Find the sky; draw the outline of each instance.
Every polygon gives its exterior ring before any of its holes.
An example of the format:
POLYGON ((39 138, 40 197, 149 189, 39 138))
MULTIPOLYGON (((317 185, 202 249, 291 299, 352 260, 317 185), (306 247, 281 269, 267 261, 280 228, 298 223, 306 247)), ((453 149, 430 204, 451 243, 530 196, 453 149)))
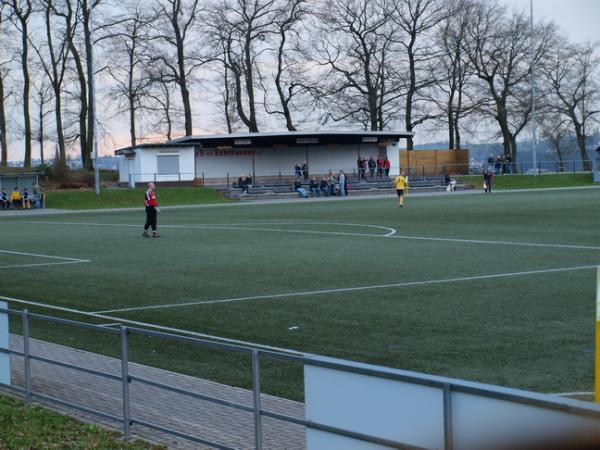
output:
MULTIPOLYGON (((562 31, 566 33, 570 40, 577 42, 582 42, 589 39, 593 41, 600 41, 600 0, 533 0, 533 10, 534 20, 554 21, 559 26, 562 31)), ((530 9, 530 0, 500 0, 500 2, 505 4, 510 8, 516 8, 519 10, 524 10, 528 13, 530 9)))

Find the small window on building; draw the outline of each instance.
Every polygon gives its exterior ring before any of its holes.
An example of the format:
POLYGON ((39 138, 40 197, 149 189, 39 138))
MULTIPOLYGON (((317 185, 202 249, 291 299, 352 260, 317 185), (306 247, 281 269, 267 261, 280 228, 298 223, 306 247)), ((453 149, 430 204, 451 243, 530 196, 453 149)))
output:
POLYGON ((179 173, 179 155, 157 155, 157 174, 162 175, 175 174, 179 173))

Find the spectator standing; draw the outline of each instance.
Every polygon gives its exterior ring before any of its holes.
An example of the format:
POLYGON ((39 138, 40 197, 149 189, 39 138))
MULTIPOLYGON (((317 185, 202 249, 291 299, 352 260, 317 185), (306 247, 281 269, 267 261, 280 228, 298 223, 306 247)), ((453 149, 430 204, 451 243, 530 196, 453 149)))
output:
POLYGON ((302 175, 302 169, 299 163, 297 162, 296 161, 294 168, 295 178, 297 179, 301 177, 302 175))
POLYGON ((14 209, 20 209, 22 204, 22 198, 17 186, 15 186, 15 187, 11 194, 11 202, 13 206, 14 209))
POLYGON ((10 205, 10 202, 7 194, 5 190, 5 188, 2 188, 0 192, 0 201, 1 207, 4 211, 4 209, 9 209, 10 205))
POLYGON ((361 181, 365 179, 366 179, 365 172, 366 174, 366 160, 360 156, 359 157, 357 161, 357 166, 359 174, 359 180, 361 181))
POLYGON ((492 170, 488 168, 484 171, 483 175, 484 181, 483 185, 484 189, 484 192, 488 194, 492 192, 492 184, 493 174, 492 170))
POLYGON ((157 231, 157 214, 159 211, 155 189, 154 183, 148 183, 148 189, 144 195, 144 200, 146 216, 146 221, 144 226, 143 237, 149 237, 148 230, 150 227, 152 230, 152 237, 160 237, 157 231))
POLYGON ((304 181, 308 181, 309 177, 309 169, 307 161, 305 161, 302 165, 301 169, 304 180, 304 181))
POLYGON ((388 177, 389 177, 390 170, 391 166, 391 162, 388 158, 387 155, 384 160, 384 164, 385 176, 388 177))
POLYGON ((395 178, 394 184, 398 198, 398 206, 403 207, 405 193, 407 192, 408 186, 408 180, 403 171, 395 178))
POLYGON ((494 166, 495 170, 495 174, 498 175, 500 174, 502 166, 502 159, 501 155, 497 155, 494 166))
POLYGON ((41 208, 42 206, 42 193, 40 185, 37 183, 33 183, 33 194, 34 208, 41 208))
POLYGON ((380 155, 376 161, 377 173, 377 177, 379 178, 383 178, 384 162, 380 155))
POLYGON ((512 174, 513 170, 512 164, 513 162, 512 158, 510 154, 506 154, 508 155, 505 155, 506 171, 507 174, 512 174))
POLYGON ((334 196, 335 196, 336 192, 335 194, 336 179, 335 176, 331 173, 329 173, 329 175, 327 179, 327 183, 328 187, 329 195, 334 196))
POLYGON ((375 160, 373 156, 372 155, 368 161, 368 166, 371 180, 374 177, 375 171, 377 165, 375 160))
POLYGON ((487 160, 488 167, 491 171, 494 165, 494 158, 492 154, 490 154, 487 160))
POLYGON ((338 177, 339 193, 340 196, 346 196, 347 194, 347 177, 344 171, 340 169, 338 177))

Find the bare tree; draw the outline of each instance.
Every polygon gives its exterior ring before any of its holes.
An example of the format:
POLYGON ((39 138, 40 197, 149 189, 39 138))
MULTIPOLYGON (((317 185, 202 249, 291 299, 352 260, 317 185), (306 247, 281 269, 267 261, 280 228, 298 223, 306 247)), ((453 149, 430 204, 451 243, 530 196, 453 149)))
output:
POLYGON ((299 40, 298 26, 309 12, 307 8, 307 0, 291 0, 286 4, 282 6, 274 22, 277 41, 278 40, 275 52, 277 67, 273 78, 279 101, 279 108, 270 111, 267 93, 271 90, 263 86, 265 94, 265 108, 268 114, 275 114, 283 116, 288 131, 296 131, 291 110, 292 102, 297 95, 305 89, 305 84, 302 80, 303 64, 291 55, 298 55, 298 45, 293 43, 299 40), (293 41, 290 49, 289 41, 293 41))
MULTIPOLYGON (((8 149, 7 126, 6 101, 10 94, 8 90, 5 86, 5 81, 8 75, 8 66, 12 61, 12 57, 8 57, 8 55, 1 55, 3 59, 0 59, 0 167, 7 167, 8 163, 8 149)), ((7 38, 4 27, 6 4, 4 3, 0 3, 0 39, 4 42, 7 38)), ((3 45, 0 49, 0 51, 6 50, 7 46, 3 45)))
POLYGON ((107 66, 107 70, 115 84, 112 90, 113 96, 119 104, 119 112, 126 112, 129 120, 130 145, 135 146, 137 141, 137 116, 149 89, 152 80, 148 73, 143 68, 147 61, 144 57, 147 53, 149 23, 152 18, 143 13, 143 8, 138 0, 132 6, 130 13, 108 29, 107 33, 102 39, 108 39, 108 53, 110 60, 107 66))
POLYGON ((201 11, 201 3, 197 0, 156 0, 155 15, 158 19, 154 21, 152 39, 157 41, 151 60, 154 65, 161 66, 161 72, 165 74, 166 82, 173 82, 179 87, 185 120, 185 136, 193 135, 193 118, 190 89, 189 85, 194 72, 209 61, 210 57, 205 57, 201 54, 202 46, 198 44, 199 39, 196 33, 201 11))
POLYGON ((19 31, 21 40, 21 67, 23 78, 23 98, 22 103, 23 109, 24 131, 25 150, 24 159, 24 167, 31 167, 32 137, 30 106, 30 91, 29 56, 29 22, 33 9, 32 0, 2 0, 2 4, 7 4, 10 9, 10 18, 16 29, 19 31))
POLYGON ((40 64, 50 83, 53 94, 56 129, 56 140, 58 147, 59 163, 66 164, 66 147, 63 122, 62 93, 62 88, 68 64, 69 50, 69 43, 72 37, 67 34, 74 31, 67 26, 73 21, 71 8, 63 8, 54 0, 42 0, 45 23, 45 49, 34 43, 32 45, 38 56, 40 64), (66 24, 57 29, 55 18, 63 19, 66 24))
POLYGON ((597 54, 598 44, 585 43, 580 45, 570 44, 564 39, 559 39, 555 49, 542 67, 542 72, 550 88, 550 108, 552 112, 557 113, 567 118, 570 122, 575 135, 581 158, 584 163, 584 170, 590 170, 589 156, 586 150, 587 129, 592 121, 596 120, 596 115, 600 114, 600 86, 598 82, 600 63, 600 58, 597 54))
MULTIPOLYGON (((36 139, 39 145, 41 163, 45 164, 44 151, 44 144, 47 137, 46 135, 45 122, 47 116, 52 113, 52 109, 47 106, 49 104, 53 101, 53 86, 45 75, 39 82, 37 86, 35 82, 33 84, 36 90, 36 105, 38 110, 37 119, 37 126, 36 139)), ((59 161, 64 164, 64 160, 59 156, 59 161)))
MULTIPOLYGON (((392 3, 394 7, 394 12, 391 16, 402 32, 398 41, 405 55, 405 64, 408 72, 404 88, 405 99, 404 120, 406 131, 412 132, 415 127, 426 121, 437 117, 427 106, 431 99, 429 91, 436 85, 437 81, 436 77, 439 72, 436 67, 439 57, 439 51, 428 34, 433 33, 436 28, 446 17, 448 10, 443 0, 400 0, 392 3)), ((413 150, 413 137, 407 137, 407 150, 413 150)))
POLYGON ((565 158, 566 153, 572 151, 571 139, 569 139, 571 132, 570 122, 568 118, 559 113, 553 112, 547 112, 541 116, 539 124, 540 137, 547 140, 551 145, 560 163, 560 170, 563 171, 565 158), (565 144, 567 144, 567 148, 565 148, 565 144))
POLYGON ((472 67, 464 53, 463 48, 470 23, 472 2, 468 0, 458 0, 454 2, 448 2, 448 12, 437 36, 437 44, 440 49, 439 69, 440 73, 437 77, 438 88, 442 96, 433 100, 444 113, 444 123, 448 128, 448 149, 461 149, 461 119, 477 111, 481 104, 480 99, 472 95, 473 91, 472 87, 474 75, 472 67))
POLYGON ((324 81, 314 83, 315 93, 329 117, 335 121, 359 120, 367 130, 383 130, 398 112, 398 101, 402 95, 398 81, 393 38, 394 30, 391 23, 389 5, 386 0, 326 0, 316 14, 318 19, 314 33, 316 38, 309 43, 314 50, 306 55, 327 70, 324 74, 317 72, 316 77, 324 81))
POLYGON ((210 22, 215 44, 219 46, 221 63, 227 67, 227 73, 233 77, 235 89, 235 103, 238 115, 250 132, 258 132, 256 92, 256 80, 259 75, 258 59, 265 49, 264 41, 275 32, 274 23, 281 11, 278 7, 278 0, 223 0, 216 5, 211 14, 210 22))
MULTIPOLYGON (((464 49, 484 89, 480 94, 483 97, 489 97, 489 106, 481 110, 498 123, 503 144, 504 154, 512 157, 513 161, 517 161, 517 137, 529 121, 531 110, 531 67, 530 46, 531 40, 528 18, 522 13, 513 12, 508 18, 504 9, 494 2, 484 2, 480 0, 473 9, 473 17, 464 49)), ((534 64, 538 64, 543 55, 548 51, 553 31, 552 26, 538 25, 535 31, 534 64)))

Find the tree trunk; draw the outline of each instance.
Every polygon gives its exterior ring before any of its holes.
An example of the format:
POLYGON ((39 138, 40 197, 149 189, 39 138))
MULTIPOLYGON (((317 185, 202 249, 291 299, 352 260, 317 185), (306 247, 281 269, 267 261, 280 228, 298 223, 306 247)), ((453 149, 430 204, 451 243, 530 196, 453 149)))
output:
POLYGON ((40 153, 41 164, 44 164, 44 119, 43 106, 44 102, 43 95, 42 91, 40 91, 40 95, 39 120, 39 132, 38 139, 39 143, 40 153))
POLYGON ((250 44, 250 38, 249 33, 246 37, 245 52, 245 67, 244 72, 247 96, 248 96, 248 103, 250 116, 249 117, 249 132, 258 132, 256 113, 253 73, 252 68, 252 58, 250 44))
POLYGON ((69 47, 74 60, 77 73, 80 90, 79 99, 80 103, 79 120, 80 146, 80 151, 82 162, 84 166, 90 152, 88 148, 87 129, 86 123, 87 123, 88 108, 87 95, 87 85, 81 57, 77 49, 72 40, 70 40, 69 47))
POLYGON ((0 146, 1 156, 0 167, 7 167, 8 163, 7 158, 8 150, 6 130, 6 121, 5 102, 4 83, 4 79, 1 71, 0 74, 0 146))
POLYGON ((32 135, 30 111, 30 79, 28 67, 28 32, 27 19, 21 18, 22 34, 22 47, 21 60, 23 76, 23 103, 24 125, 25 152, 24 159, 24 167, 31 167, 32 139, 32 135))
POLYGON ((86 2, 84 9, 84 36, 86 56, 87 88, 88 99, 87 124, 87 138, 85 156, 82 162, 85 169, 89 170, 93 169, 91 154, 94 148, 94 140, 98 138, 95 134, 96 113, 95 108, 94 69, 93 64, 93 51, 91 37, 90 22, 89 12, 86 2))
POLYGON ((583 171, 590 171, 591 167, 588 155, 586 149, 586 137, 583 131, 583 126, 576 122, 575 127, 577 144, 579 149, 583 165, 583 171))

